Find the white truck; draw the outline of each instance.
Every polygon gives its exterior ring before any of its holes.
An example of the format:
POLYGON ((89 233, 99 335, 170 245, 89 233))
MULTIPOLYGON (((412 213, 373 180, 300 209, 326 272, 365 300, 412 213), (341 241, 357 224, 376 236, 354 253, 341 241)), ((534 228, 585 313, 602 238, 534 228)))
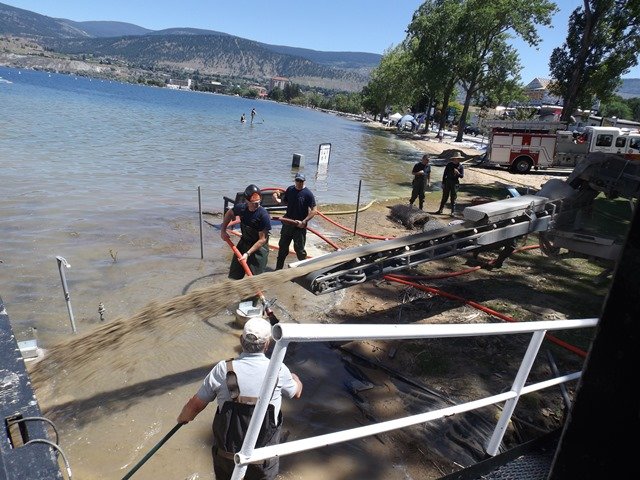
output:
POLYGON ((566 124, 558 122, 528 121, 519 122, 505 121, 490 123, 491 133, 485 165, 506 167, 516 173, 527 173, 532 169, 543 169, 551 167, 574 167, 590 153, 599 152, 620 155, 627 159, 640 161, 640 132, 633 132, 615 127, 588 126, 580 134, 566 130, 566 124))

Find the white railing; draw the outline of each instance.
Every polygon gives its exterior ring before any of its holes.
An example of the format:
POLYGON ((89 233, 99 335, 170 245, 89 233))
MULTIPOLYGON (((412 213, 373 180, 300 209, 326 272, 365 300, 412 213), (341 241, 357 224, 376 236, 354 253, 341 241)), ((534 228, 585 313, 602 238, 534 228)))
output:
POLYGON ((497 454, 508 424, 520 396, 580 378, 581 372, 560 376, 538 383, 524 386, 545 335, 549 331, 596 327, 598 318, 511 323, 467 324, 372 325, 368 324, 275 324, 272 330, 275 345, 257 404, 241 449, 234 457, 236 465, 231 480, 241 480, 249 463, 361 438, 429 421, 499 403, 505 402, 504 408, 486 448, 486 452, 493 457, 497 454), (530 341, 510 390, 493 396, 394 420, 259 448, 255 445, 263 419, 267 409, 270 396, 278 379, 278 373, 290 342, 312 342, 366 340, 416 339, 496 335, 517 333, 532 333, 530 341))

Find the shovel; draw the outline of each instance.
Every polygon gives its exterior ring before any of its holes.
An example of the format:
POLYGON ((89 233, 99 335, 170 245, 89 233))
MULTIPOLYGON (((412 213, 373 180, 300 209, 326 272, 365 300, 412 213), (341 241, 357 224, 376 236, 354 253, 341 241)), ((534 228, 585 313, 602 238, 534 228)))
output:
MULTIPOLYGON (((271 324, 274 325, 280 321, 270 307, 269 303, 266 299, 261 291, 258 291, 257 294, 264 307, 265 312, 267 315, 271 324)), ((229 244, 236 257, 238 261, 244 270, 247 276, 254 276, 250 269, 246 262, 242 258, 242 254, 237 248, 233 242, 229 239, 225 241, 229 244)))

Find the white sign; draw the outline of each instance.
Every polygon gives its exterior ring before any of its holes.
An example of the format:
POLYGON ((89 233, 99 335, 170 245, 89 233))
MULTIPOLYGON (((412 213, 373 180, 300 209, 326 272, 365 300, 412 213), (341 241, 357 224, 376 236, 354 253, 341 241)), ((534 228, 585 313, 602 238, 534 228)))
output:
POLYGON ((320 144, 319 146, 318 157, 318 166, 324 165, 324 166, 328 165, 329 161, 331 148, 331 144, 330 143, 326 143, 324 144, 320 144))

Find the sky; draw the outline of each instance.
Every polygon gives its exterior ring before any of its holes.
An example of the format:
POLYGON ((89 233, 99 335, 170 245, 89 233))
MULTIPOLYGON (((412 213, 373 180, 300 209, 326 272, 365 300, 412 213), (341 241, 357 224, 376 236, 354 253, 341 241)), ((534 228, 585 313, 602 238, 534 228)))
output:
MULTIPOLYGON (((152 30, 158 30, 175 27, 191 27, 218 31, 268 44, 305 48, 322 51, 342 51, 381 53, 402 42, 413 14, 424 0, 329 0, 317 1, 295 0, 272 0, 267 2, 254 0, 146 0, 0 0, 3 3, 44 15, 76 21, 119 21, 133 24, 152 30)), ((555 0, 561 11, 553 18, 553 28, 538 27, 538 33, 544 40, 537 49, 515 39, 512 43, 519 52, 522 66, 521 77, 525 85, 536 77, 549 78, 548 62, 552 49, 564 43, 570 12, 583 4, 583 0, 555 0)), ((640 78, 640 66, 636 66, 622 78, 640 78)))

